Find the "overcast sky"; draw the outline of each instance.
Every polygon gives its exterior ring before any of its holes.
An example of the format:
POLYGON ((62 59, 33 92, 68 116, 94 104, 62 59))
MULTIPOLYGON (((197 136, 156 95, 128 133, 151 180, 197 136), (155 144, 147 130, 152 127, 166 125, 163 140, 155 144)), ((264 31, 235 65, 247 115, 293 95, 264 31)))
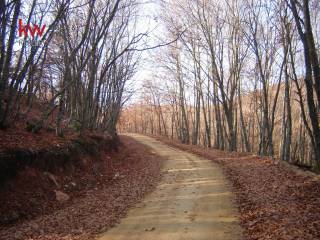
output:
MULTIPOLYGON (((152 47, 161 44, 163 44, 165 40, 160 38, 164 37, 163 36, 163 26, 161 25, 161 21, 158 21, 158 17, 160 13, 160 7, 157 0, 151 1, 143 0, 140 13, 138 17, 138 32, 148 32, 148 37, 144 39, 148 47, 152 47)), ((138 68, 137 73, 131 81, 131 83, 135 90, 134 94, 128 103, 133 103, 139 101, 141 98, 141 90, 143 81, 152 78, 152 73, 155 69, 154 63, 152 60, 152 56, 160 49, 154 49, 152 50, 148 50, 141 52, 141 60, 138 68)))

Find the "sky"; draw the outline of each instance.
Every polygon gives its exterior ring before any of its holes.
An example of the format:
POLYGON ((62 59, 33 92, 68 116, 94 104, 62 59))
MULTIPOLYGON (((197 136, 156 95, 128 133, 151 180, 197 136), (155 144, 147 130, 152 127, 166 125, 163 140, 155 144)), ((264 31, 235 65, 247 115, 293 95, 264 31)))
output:
MULTIPOLYGON (((142 0, 141 8, 140 13, 138 17, 137 32, 148 32, 148 36, 145 40, 147 47, 151 47, 159 45, 164 43, 164 41, 160 39, 164 32, 163 27, 160 20, 158 22, 160 11, 160 6, 158 0, 150 1, 146 0, 142 0)), ((134 86, 134 93, 130 100, 129 100, 127 104, 131 104, 137 102, 141 100, 143 82, 146 80, 152 79, 152 74, 155 68, 152 58, 156 51, 159 51, 159 47, 158 49, 147 50, 141 52, 141 60, 139 65, 137 69, 137 72, 131 81, 130 85, 134 86)))

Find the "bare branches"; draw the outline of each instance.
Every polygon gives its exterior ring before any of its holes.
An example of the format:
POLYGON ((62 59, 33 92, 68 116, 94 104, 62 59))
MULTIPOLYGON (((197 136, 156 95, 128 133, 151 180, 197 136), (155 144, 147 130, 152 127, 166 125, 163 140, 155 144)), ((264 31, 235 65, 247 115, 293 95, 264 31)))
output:
POLYGON ((185 29, 183 33, 172 45, 164 46, 154 57, 154 82, 145 93, 146 104, 141 106, 141 119, 135 115, 137 119, 132 125, 145 132, 164 132, 164 125, 171 131, 171 136, 184 141, 189 132, 191 143, 209 146, 212 139, 215 148, 233 150, 254 151, 261 155, 278 156, 287 161, 304 161, 314 165, 311 158, 319 159, 317 155, 318 143, 317 133, 319 126, 319 72, 319 38, 317 21, 320 10, 310 8, 310 3, 315 8, 320 6, 308 0, 241 0, 223 1, 199 0, 193 1, 180 0, 176 1, 167 1, 161 5, 162 9, 161 19, 166 30, 168 40, 181 29, 185 29), (305 130, 309 135, 308 141, 303 143, 298 139, 305 130), (158 120, 164 119, 165 124, 155 125, 158 120), (312 157, 306 161, 305 151, 312 157), (300 63, 303 58, 308 62, 304 65, 300 63), (139 122, 143 125, 137 127, 139 122), (297 103, 292 100, 298 99, 297 103))

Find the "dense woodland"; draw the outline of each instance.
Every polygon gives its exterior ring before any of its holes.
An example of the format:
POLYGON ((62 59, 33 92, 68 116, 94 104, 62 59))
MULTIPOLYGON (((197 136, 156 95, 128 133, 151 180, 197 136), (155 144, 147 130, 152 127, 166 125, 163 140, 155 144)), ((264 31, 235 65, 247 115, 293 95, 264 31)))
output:
MULTIPOLYGON (((316 0, 237 0, 225 1, 203 0, 179 0, 175 1, 159 1, 159 20, 164 27, 161 48, 152 48, 153 77, 144 81, 141 103, 128 106, 124 109, 119 127, 123 131, 131 131, 164 135, 178 139, 183 143, 198 144, 222 150, 252 152, 265 156, 278 157, 283 160, 307 166, 320 167, 320 66, 319 62, 320 26, 320 3, 316 0)), ((37 107, 40 101, 45 107, 40 116, 27 123, 27 130, 36 133, 47 125, 48 119, 53 117, 56 134, 62 137, 65 129, 70 128, 80 133, 96 130, 115 136, 117 124, 122 107, 133 92, 128 90, 127 84, 135 75, 147 33, 138 31, 138 20, 141 2, 137 0, 92 0, 88 1, 54 0, 2 1, 0 11, 1 20, 0 93, 0 128, 6 129, 37 107), (20 34, 20 21, 29 26, 46 26, 42 36, 33 36, 20 34)))
POLYGON ((5 129, 13 125, 19 119, 38 107, 36 103, 40 102, 46 106, 41 116, 28 123, 28 130, 35 133, 46 126, 48 118, 54 116, 57 135, 63 136, 64 129, 70 127, 81 133, 85 130, 97 130, 115 135, 115 126, 122 105, 128 97, 129 92, 125 92, 125 84, 133 76, 139 56, 133 51, 145 34, 135 32, 138 3, 134 0, 109 0, 74 1, 68 0, 32 0, 28 1, 18 0, 11 1, 1 0, 0 14, 1 18, 1 43, 0 70, 0 128, 5 129), (36 24, 40 28, 46 24, 44 33, 39 37, 36 33, 32 38, 31 31, 36 24), (26 27, 27 23, 31 28, 27 34, 20 32, 20 20, 26 27))
POLYGON ((253 152, 263 156, 269 156, 290 162, 320 169, 320 67, 319 63, 320 49, 320 3, 316 0, 234 0, 226 1, 204 0, 176 0, 162 2, 159 18, 165 26, 165 35, 169 40, 181 32, 181 37, 175 42, 153 55, 155 69, 152 77, 144 82, 143 95, 140 103, 129 106, 124 110, 119 126, 119 130, 163 135, 178 139, 183 143, 198 145, 224 150, 234 151, 253 152))

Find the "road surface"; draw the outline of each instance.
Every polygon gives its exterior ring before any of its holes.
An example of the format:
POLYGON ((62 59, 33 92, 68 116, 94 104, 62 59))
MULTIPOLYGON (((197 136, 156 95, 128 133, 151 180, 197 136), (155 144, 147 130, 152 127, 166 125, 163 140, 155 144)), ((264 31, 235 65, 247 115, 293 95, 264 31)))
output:
POLYGON ((100 236, 98 240, 207 240, 235 240, 242 239, 242 231, 239 225, 238 214, 237 210, 232 200, 233 198, 229 184, 218 165, 210 161, 197 156, 168 146, 149 137, 135 134, 129 135, 138 141, 151 147, 155 153, 162 156, 167 159, 162 170, 163 174, 162 179, 154 191, 150 194, 146 196, 144 200, 129 211, 127 216, 115 227, 100 236))

